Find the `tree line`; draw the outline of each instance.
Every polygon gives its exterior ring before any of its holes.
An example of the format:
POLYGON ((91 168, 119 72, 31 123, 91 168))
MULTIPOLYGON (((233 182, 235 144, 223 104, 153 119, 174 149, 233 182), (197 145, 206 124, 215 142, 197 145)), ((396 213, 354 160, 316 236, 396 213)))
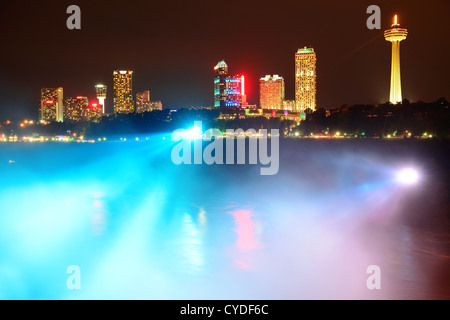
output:
POLYGON ((308 136, 312 134, 334 135, 338 132, 343 135, 366 137, 383 137, 389 135, 395 135, 400 136, 409 133, 413 136, 419 136, 425 134, 447 139, 450 135, 450 112, 447 100, 442 98, 434 102, 429 103, 419 102, 411 103, 405 99, 401 104, 394 105, 387 103, 379 105, 344 105, 338 108, 327 110, 319 107, 316 111, 306 110, 306 119, 298 123, 291 120, 286 120, 276 117, 267 118, 263 116, 245 117, 245 110, 233 108, 192 109, 183 108, 176 111, 167 109, 141 113, 123 114, 115 114, 102 117, 98 122, 90 122, 84 121, 76 122, 66 121, 61 123, 55 122, 44 124, 38 123, 21 127, 14 123, 1 126, 0 131, 6 135, 15 134, 19 136, 36 135, 74 135, 94 138, 101 137, 112 137, 158 133, 169 133, 180 128, 187 128, 193 125, 195 121, 202 121, 203 129, 216 128, 222 131, 229 129, 279 129, 281 135, 308 136))

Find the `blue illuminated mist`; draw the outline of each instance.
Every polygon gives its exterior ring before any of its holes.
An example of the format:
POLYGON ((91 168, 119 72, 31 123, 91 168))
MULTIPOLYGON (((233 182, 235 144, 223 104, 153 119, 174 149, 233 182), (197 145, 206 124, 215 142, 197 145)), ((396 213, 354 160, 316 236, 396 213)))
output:
POLYGON ((68 144, 2 145, 0 151, 0 299, 396 299, 449 298, 449 240, 445 172, 432 148, 416 143, 309 141, 286 140, 280 144, 280 171, 274 176, 259 176, 260 165, 173 165, 169 157, 173 142, 154 136, 146 142, 68 144), (422 174, 418 185, 400 185, 394 175, 405 166, 417 168, 422 174), (381 269, 381 290, 369 290, 366 285, 368 265, 378 265, 381 269), (68 290, 66 268, 75 264, 81 269, 81 290, 68 290))

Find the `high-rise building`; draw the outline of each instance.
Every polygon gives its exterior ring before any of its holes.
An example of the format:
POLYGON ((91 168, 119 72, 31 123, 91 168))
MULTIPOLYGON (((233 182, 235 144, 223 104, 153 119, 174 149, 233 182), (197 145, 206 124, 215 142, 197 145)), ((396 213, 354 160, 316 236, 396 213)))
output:
POLYGON ((226 99, 225 88, 225 78, 227 77, 228 73, 228 67, 226 63, 222 59, 214 68, 214 106, 217 107, 224 106, 225 104, 226 99))
POLYGON ((103 115, 103 109, 102 105, 98 102, 92 102, 86 106, 84 110, 85 111, 84 115, 83 120, 90 121, 98 121, 103 115))
POLYGON ((89 99, 85 96, 77 96, 77 99, 79 102, 78 106, 80 107, 81 117, 80 121, 81 120, 85 121, 88 119, 89 115, 88 106, 89 108, 89 99))
POLYGON ((136 112, 139 113, 147 112, 151 111, 150 100, 150 91, 148 90, 146 90, 142 92, 138 92, 136 95, 136 112))
POLYGON ((102 113, 105 114, 105 102, 107 90, 107 86, 102 84, 98 84, 95 86, 97 99, 99 100, 99 103, 102 107, 102 113))
POLYGON ((114 86, 113 84, 114 98, 114 113, 130 113, 134 112, 134 105, 132 93, 132 75, 133 71, 127 70, 115 70, 113 73, 114 77, 113 78, 114 86))
POLYGON ((291 111, 295 111, 296 109, 295 104, 295 100, 284 100, 283 103, 283 110, 291 111))
POLYGON ((84 96, 78 96, 75 98, 71 97, 64 99, 64 115, 65 119, 73 121, 95 121, 101 118, 103 114, 103 110, 101 105, 98 102, 94 101, 89 104, 88 98, 84 96))
POLYGON ((41 89, 41 102, 40 115, 41 121, 54 122, 52 121, 63 122, 64 117, 63 116, 63 90, 62 86, 57 88, 45 88, 41 89))
POLYGON ((81 121, 83 116, 85 112, 84 109, 87 107, 88 103, 87 97, 85 97, 79 96, 75 98, 71 97, 64 99, 64 117, 66 120, 75 121, 81 121))
POLYGON ((304 112, 308 108, 314 111, 316 108, 316 54, 313 48, 304 47, 303 49, 298 49, 295 55, 295 97, 296 111, 304 112))
POLYGON ((228 67, 226 63, 222 59, 214 68, 214 107, 240 107, 242 103, 242 76, 236 75, 228 75, 228 67))
POLYGON ((384 36, 386 41, 390 41, 392 44, 391 72, 390 87, 390 101, 393 105, 402 101, 401 85, 400 68, 400 41, 406 39, 407 35, 407 29, 400 28, 400 25, 397 20, 397 14, 394 18, 394 23, 392 24, 391 29, 389 29, 384 32, 384 36))
POLYGON ((225 93, 226 97, 225 104, 223 104, 227 107, 240 107, 242 102, 241 87, 241 76, 237 75, 233 76, 227 76, 225 79, 225 93))
POLYGON ((273 76, 267 75, 265 77, 260 79, 260 107, 263 109, 270 109, 283 110, 283 102, 285 95, 285 86, 284 79, 276 75, 273 76))
POLYGON ((162 102, 158 100, 159 101, 150 101, 150 107, 152 111, 155 110, 162 110, 163 106, 162 108, 162 102))

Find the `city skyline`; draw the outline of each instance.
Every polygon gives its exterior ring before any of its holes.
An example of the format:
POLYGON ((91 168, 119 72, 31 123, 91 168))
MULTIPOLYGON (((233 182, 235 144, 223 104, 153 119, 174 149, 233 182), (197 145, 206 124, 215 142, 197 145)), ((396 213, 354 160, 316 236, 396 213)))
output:
MULTIPOLYGON (((43 88, 63 87, 65 96, 85 95, 91 98, 95 97, 94 84, 101 83, 113 88, 110 71, 120 69, 135 70, 133 94, 150 88, 166 108, 197 106, 211 106, 211 68, 222 58, 233 67, 233 73, 245 75, 248 104, 259 104, 258 79, 267 74, 278 74, 286 80, 286 99, 294 99, 294 68, 292 57, 296 50, 305 46, 312 47, 318 52, 317 106, 329 109, 344 104, 367 103, 383 103, 389 100, 390 49, 383 38, 383 31, 391 25, 393 15, 398 14, 402 23, 413 35, 405 43, 402 58, 402 87, 403 97, 412 101, 430 101, 450 95, 444 81, 449 65, 440 63, 448 56, 449 48, 447 44, 430 40, 442 38, 448 28, 443 22, 443 7, 449 5, 440 1, 428 2, 426 11, 422 5, 381 2, 381 30, 368 30, 365 23, 369 15, 365 12, 367 4, 342 4, 339 8, 331 2, 323 1, 334 10, 321 11, 319 4, 306 4, 311 14, 293 28, 279 27, 264 28, 260 31, 250 23, 271 16, 267 9, 257 7, 259 15, 253 15, 251 3, 243 3, 241 9, 249 18, 236 24, 230 24, 229 35, 246 35, 226 45, 215 42, 212 31, 201 29, 217 21, 211 14, 217 10, 217 5, 211 4, 201 10, 202 19, 195 21, 197 4, 193 3, 191 9, 180 3, 166 23, 159 18, 154 27, 143 28, 138 16, 149 7, 144 3, 114 5, 99 16, 99 6, 82 1, 78 2, 82 12, 82 29, 76 31, 65 29, 65 4, 56 4, 50 1, 40 5, 30 4, 19 18, 12 15, 5 17, 3 13, 14 12, 15 4, 2 4, 3 30, 18 28, 18 38, 25 40, 19 43, 7 34, 4 41, 7 49, 1 54, 4 61, 9 61, 0 74, 0 117, 31 117, 36 115, 39 103, 38 91, 43 88), (33 35, 38 31, 58 37, 62 50, 58 55, 48 52, 44 55, 37 51, 25 61, 21 52, 28 54, 36 45, 33 35), (132 51, 121 49, 112 36, 102 41, 101 34, 119 34, 131 42, 136 38, 135 31, 141 38, 147 34, 152 50, 143 45, 142 50, 132 51), (35 21, 31 13, 44 11, 60 17, 42 24, 36 22, 37 28, 30 28, 35 21), (118 16, 120 10, 128 14, 134 13, 135 19, 126 27, 114 25, 111 19, 118 16), (437 57, 422 64, 418 64, 424 54, 432 49, 437 57), (102 50, 97 58, 89 49, 94 40, 102 50), (437 26, 432 34, 426 31, 429 25, 437 26), (177 21, 186 28, 169 27, 177 21), (194 37, 183 37, 192 31, 196 32, 194 37), (332 19, 343 14, 347 19, 332 19), (189 21, 183 14, 187 9, 189 21), (84 46, 73 46, 74 41, 84 46), (328 25, 318 21, 330 21, 328 25), (425 41, 431 45, 424 46, 425 41)), ((296 4, 285 4, 273 14, 289 13, 290 9, 297 9, 296 4)), ((166 4, 157 4, 154 11, 164 14, 170 11, 166 4)), ((112 113, 112 90, 108 90, 107 112, 112 113)), ((238 21, 239 14, 227 10, 229 21, 238 21)), ((288 18, 283 18, 287 26, 291 25, 288 18)))

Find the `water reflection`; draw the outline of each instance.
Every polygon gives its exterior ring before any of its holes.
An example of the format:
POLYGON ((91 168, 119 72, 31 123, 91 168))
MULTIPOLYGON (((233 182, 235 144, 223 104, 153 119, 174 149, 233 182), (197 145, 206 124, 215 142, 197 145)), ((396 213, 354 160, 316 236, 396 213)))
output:
POLYGON ((233 217, 235 225, 234 229, 237 237, 235 245, 237 249, 235 255, 235 264, 240 268, 247 269, 251 268, 254 260, 252 253, 259 248, 259 244, 257 238, 257 234, 260 230, 257 224, 254 220, 254 216, 252 211, 241 209, 236 210, 229 212, 233 217))
POLYGON ((101 195, 96 195, 94 196, 99 198, 93 201, 93 207, 92 220, 93 230, 94 234, 98 236, 102 235, 105 229, 105 222, 106 224, 105 218, 106 220, 104 204, 101 199, 101 195))
MULTIPOLYGON (((183 216, 183 220, 182 231, 183 237, 180 238, 180 247, 182 254, 182 259, 184 262, 185 271, 189 273, 190 272, 201 272, 204 264, 204 260, 203 247, 204 246, 202 233, 199 225, 192 218, 190 214, 186 213, 183 216)), ((203 224, 206 220, 203 212, 203 224)), ((201 213, 199 213, 199 218, 201 213)))
MULTIPOLYGON (((34 157, 16 155, 15 171, 5 171, 5 183, 0 185, 0 298, 41 299, 82 298, 95 299, 277 299, 352 298, 356 299, 448 297, 449 236, 426 233, 393 222, 392 217, 403 217, 406 198, 403 190, 396 190, 376 169, 385 167, 385 159, 368 161, 349 152, 345 158, 317 156, 317 162, 304 159, 302 167, 295 158, 290 169, 285 161, 277 176, 262 178, 249 168, 197 167, 178 167, 144 156, 154 148, 146 144, 146 149, 125 147, 120 153, 115 146, 87 163, 75 173, 70 171, 54 172, 55 164, 44 162, 43 171, 32 170, 34 157), (381 292, 369 291, 366 286, 366 267, 373 264, 380 265, 383 275, 381 292), (65 271, 68 265, 78 265, 82 272, 82 291, 70 291, 65 286, 67 278, 65 271)), ((77 158, 66 156, 66 152, 56 151, 55 157, 43 157, 46 161, 77 158)), ((300 152, 296 156, 306 157, 314 153, 300 152)))

